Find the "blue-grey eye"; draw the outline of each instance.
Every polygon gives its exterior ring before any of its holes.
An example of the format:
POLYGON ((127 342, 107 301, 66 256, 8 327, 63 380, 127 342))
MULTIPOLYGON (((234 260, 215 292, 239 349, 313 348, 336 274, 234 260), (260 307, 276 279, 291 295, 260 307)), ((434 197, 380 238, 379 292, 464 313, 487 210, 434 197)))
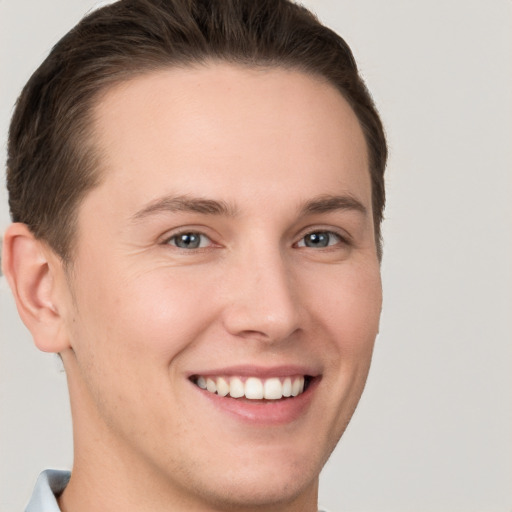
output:
POLYGON ((323 248, 338 244, 341 240, 341 237, 335 233, 328 231, 316 231, 318 232, 313 232, 306 235, 298 242, 297 247, 319 248, 323 248))
POLYGON ((175 235, 169 239, 169 243, 179 248, 186 249, 195 249, 205 247, 210 243, 209 239, 204 235, 200 233, 194 232, 188 232, 175 235))

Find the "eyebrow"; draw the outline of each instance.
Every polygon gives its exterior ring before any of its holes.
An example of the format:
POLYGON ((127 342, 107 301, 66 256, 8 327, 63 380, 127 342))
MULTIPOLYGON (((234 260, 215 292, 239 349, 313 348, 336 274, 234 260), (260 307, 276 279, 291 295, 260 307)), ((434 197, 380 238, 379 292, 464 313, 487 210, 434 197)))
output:
POLYGON ((192 212, 201 214, 223 216, 232 217, 236 215, 237 211, 235 207, 224 201, 215 200, 197 197, 191 197, 184 194, 179 196, 165 196, 151 202, 135 213, 132 217, 132 221, 138 221, 155 214, 178 212, 192 212))
POLYGON ((362 213, 364 216, 368 213, 366 208, 361 201, 350 195, 324 195, 317 198, 315 198, 309 201, 302 207, 301 211, 302 215, 307 215, 332 212, 332 211, 345 210, 350 210, 362 213))
MULTIPOLYGON (((178 196, 165 196, 157 199, 151 202, 133 215, 132 220, 136 222, 150 216, 164 213, 183 212, 190 212, 209 215, 232 217, 236 216, 238 212, 236 207, 224 201, 184 195, 178 196)), ((367 208, 357 199, 349 195, 324 195, 307 201, 300 210, 300 214, 304 216, 342 210, 350 210, 359 212, 365 215, 367 214, 367 208)))

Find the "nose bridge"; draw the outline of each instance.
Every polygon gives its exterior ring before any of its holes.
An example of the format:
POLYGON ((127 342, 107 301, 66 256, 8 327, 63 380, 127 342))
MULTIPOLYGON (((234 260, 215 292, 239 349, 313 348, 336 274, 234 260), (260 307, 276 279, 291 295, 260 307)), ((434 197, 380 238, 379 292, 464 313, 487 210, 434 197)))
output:
POLYGON ((230 299, 225 315, 226 328, 233 334, 246 337, 256 337, 270 341, 275 342, 286 338, 299 328, 299 308, 298 299, 294 284, 292 269, 283 254, 278 244, 267 243, 250 245, 240 254, 232 277, 230 299))

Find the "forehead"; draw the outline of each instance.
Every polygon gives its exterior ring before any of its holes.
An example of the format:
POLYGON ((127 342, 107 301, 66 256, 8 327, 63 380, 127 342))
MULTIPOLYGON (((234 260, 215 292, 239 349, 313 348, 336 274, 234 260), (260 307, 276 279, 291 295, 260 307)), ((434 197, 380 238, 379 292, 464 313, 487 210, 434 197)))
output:
POLYGON ((165 187, 169 193, 219 195, 228 200, 269 193, 271 188, 292 194, 292 187, 298 196, 337 185, 341 189, 352 188, 369 207, 370 186, 366 145, 363 134, 355 114, 339 92, 329 83, 298 71, 278 68, 250 68, 221 63, 212 63, 201 67, 166 69, 146 74, 114 86, 104 94, 95 109, 94 124, 95 143, 100 149, 104 185, 124 194, 126 200, 134 203, 150 199, 165 187))

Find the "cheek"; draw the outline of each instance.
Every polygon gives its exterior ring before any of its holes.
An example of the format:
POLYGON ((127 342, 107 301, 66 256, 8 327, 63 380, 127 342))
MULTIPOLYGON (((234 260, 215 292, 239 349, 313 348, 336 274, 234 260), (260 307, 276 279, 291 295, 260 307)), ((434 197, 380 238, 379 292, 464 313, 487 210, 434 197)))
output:
POLYGON ((315 291, 312 299, 310 308, 319 320, 330 333, 330 337, 339 352, 345 357, 353 356, 358 357, 365 353, 371 355, 374 340, 378 332, 380 315, 382 303, 382 294, 380 274, 378 265, 349 265, 345 267, 341 266, 322 276, 316 276, 315 280, 308 288, 315 291))
POLYGON ((332 271, 330 276, 317 276, 315 290, 315 325, 323 327, 324 341, 323 350, 326 364, 323 376, 328 391, 322 396, 321 407, 324 415, 330 419, 327 439, 329 443, 326 453, 331 453, 347 425, 358 403, 365 385, 371 361, 374 343, 378 330, 382 298, 379 265, 341 265, 332 271), (324 293, 319 293, 318 289, 323 289, 324 293))
POLYGON ((127 271, 106 275, 94 282, 100 284, 93 288, 84 281, 78 300, 81 327, 85 331, 77 333, 79 338, 98 354, 102 353, 108 359, 124 360, 123 364, 135 366, 142 370, 144 360, 151 360, 163 368, 207 328, 215 316, 214 305, 208 290, 208 280, 201 279, 201 272, 190 273, 181 269, 156 269, 145 272, 131 273, 127 271))
POLYGON ((128 428, 151 428, 150 422, 145 426, 145 417, 159 417, 163 426, 166 421, 164 411, 168 411, 172 405, 172 394, 168 393, 171 363, 179 359, 182 352, 198 338, 206 327, 210 312, 198 298, 198 288, 190 283, 188 279, 181 279, 170 272, 150 272, 121 278, 114 273, 96 279, 94 288, 85 279, 76 284, 76 308, 70 324, 72 343, 80 376, 96 408, 106 423, 117 430, 128 428))

